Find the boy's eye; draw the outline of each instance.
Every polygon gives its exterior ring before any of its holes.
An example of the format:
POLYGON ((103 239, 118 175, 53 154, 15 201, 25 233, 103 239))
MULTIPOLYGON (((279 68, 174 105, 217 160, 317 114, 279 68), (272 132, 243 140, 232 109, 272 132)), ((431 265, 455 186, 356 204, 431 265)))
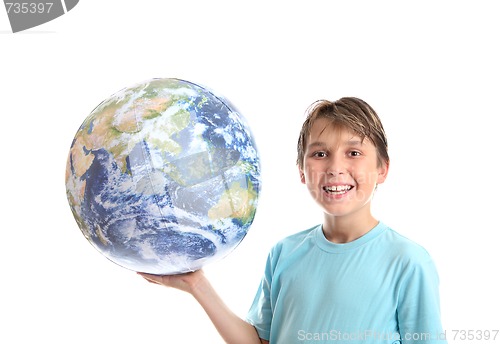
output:
POLYGON ((319 158, 323 158, 327 156, 327 153, 323 151, 318 151, 314 153, 313 152, 313 156, 319 158))
POLYGON ((358 151, 351 151, 347 154, 349 154, 349 156, 354 156, 352 157, 361 156, 361 153, 358 151))

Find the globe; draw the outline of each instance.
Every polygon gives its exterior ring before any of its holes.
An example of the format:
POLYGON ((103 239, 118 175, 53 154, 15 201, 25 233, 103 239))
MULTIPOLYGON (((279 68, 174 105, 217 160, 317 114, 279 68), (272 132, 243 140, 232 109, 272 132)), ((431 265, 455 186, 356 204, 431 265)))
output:
POLYGON ((231 253, 246 236, 255 216, 261 184, 259 156, 252 134, 246 121, 233 105, 223 97, 204 87, 182 79, 163 78, 148 80, 117 92, 99 104, 81 124, 70 147, 65 176, 67 198, 73 215, 80 230, 93 247, 111 261, 126 269, 155 274, 176 274, 197 270, 208 264, 219 260, 231 253))

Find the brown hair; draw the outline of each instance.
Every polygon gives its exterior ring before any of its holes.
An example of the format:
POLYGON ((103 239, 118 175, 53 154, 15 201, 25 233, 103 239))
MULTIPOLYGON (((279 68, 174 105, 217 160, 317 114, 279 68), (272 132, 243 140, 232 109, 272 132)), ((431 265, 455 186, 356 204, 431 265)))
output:
POLYGON ((297 164, 303 169, 304 156, 308 137, 313 124, 318 118, 325 118, 330 120, 332 125, 343 127, 352 131, 359 135, 362 139, 367 138, 375 145, 378 153, 379 165, 384 162, 389 163, 388 147, 386 135, 380 119, 372 107, 362 100, 354 97, 345 97, 333 102, 326 100, 319 100, 311 104, 306 111, 307 117, 303 124, 299 137, 297 147, 297 164))

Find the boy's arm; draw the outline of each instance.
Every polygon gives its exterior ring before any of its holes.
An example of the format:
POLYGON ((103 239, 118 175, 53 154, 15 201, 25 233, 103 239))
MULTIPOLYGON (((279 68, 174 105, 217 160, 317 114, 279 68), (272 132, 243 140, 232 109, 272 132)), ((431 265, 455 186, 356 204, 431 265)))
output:
POLYGON ((138 273, 143 277, 150 282, 157 284, 182 290, 191 294, 199 303, 205 311, 213 323, 219 333, 226 343, 245 344, 268 344, 268 342, 260 339, 256 330, 253 326, 239 317, 230 310, 224 303, 203 273, 201 269, 187 274, 177 275, 162 276, 138 273))
POLYGON ((417 263, 413 267, 408 269, 408 273, 402 286, 399 297, 398 314, 398 325, 399 325, 402 343, 446 344, 445 336, 443 339, 443 331, 440 316, 439 285, 439 278, 434 263, 429 257, 426 261, 417 263))

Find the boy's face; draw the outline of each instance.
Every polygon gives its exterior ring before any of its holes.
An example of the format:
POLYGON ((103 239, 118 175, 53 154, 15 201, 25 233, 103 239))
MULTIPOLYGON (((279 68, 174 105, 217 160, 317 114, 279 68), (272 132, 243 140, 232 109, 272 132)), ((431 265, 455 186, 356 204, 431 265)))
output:
POLYGON ((329 120, 321 118, 316 120, 307 139, 303 167, 300 171, 302 183, 306 184, 310 193, 315 200, 323 209, 325 213, 334 216, 344 216, 354 214, 370 215, 370 208, 369 204, 377 184, 383 183, 387 175, 388 166, 385 162, 379 164, 377 149, 369 139, 361 140, 361 137, 349 130, 332 126, 329 120))

